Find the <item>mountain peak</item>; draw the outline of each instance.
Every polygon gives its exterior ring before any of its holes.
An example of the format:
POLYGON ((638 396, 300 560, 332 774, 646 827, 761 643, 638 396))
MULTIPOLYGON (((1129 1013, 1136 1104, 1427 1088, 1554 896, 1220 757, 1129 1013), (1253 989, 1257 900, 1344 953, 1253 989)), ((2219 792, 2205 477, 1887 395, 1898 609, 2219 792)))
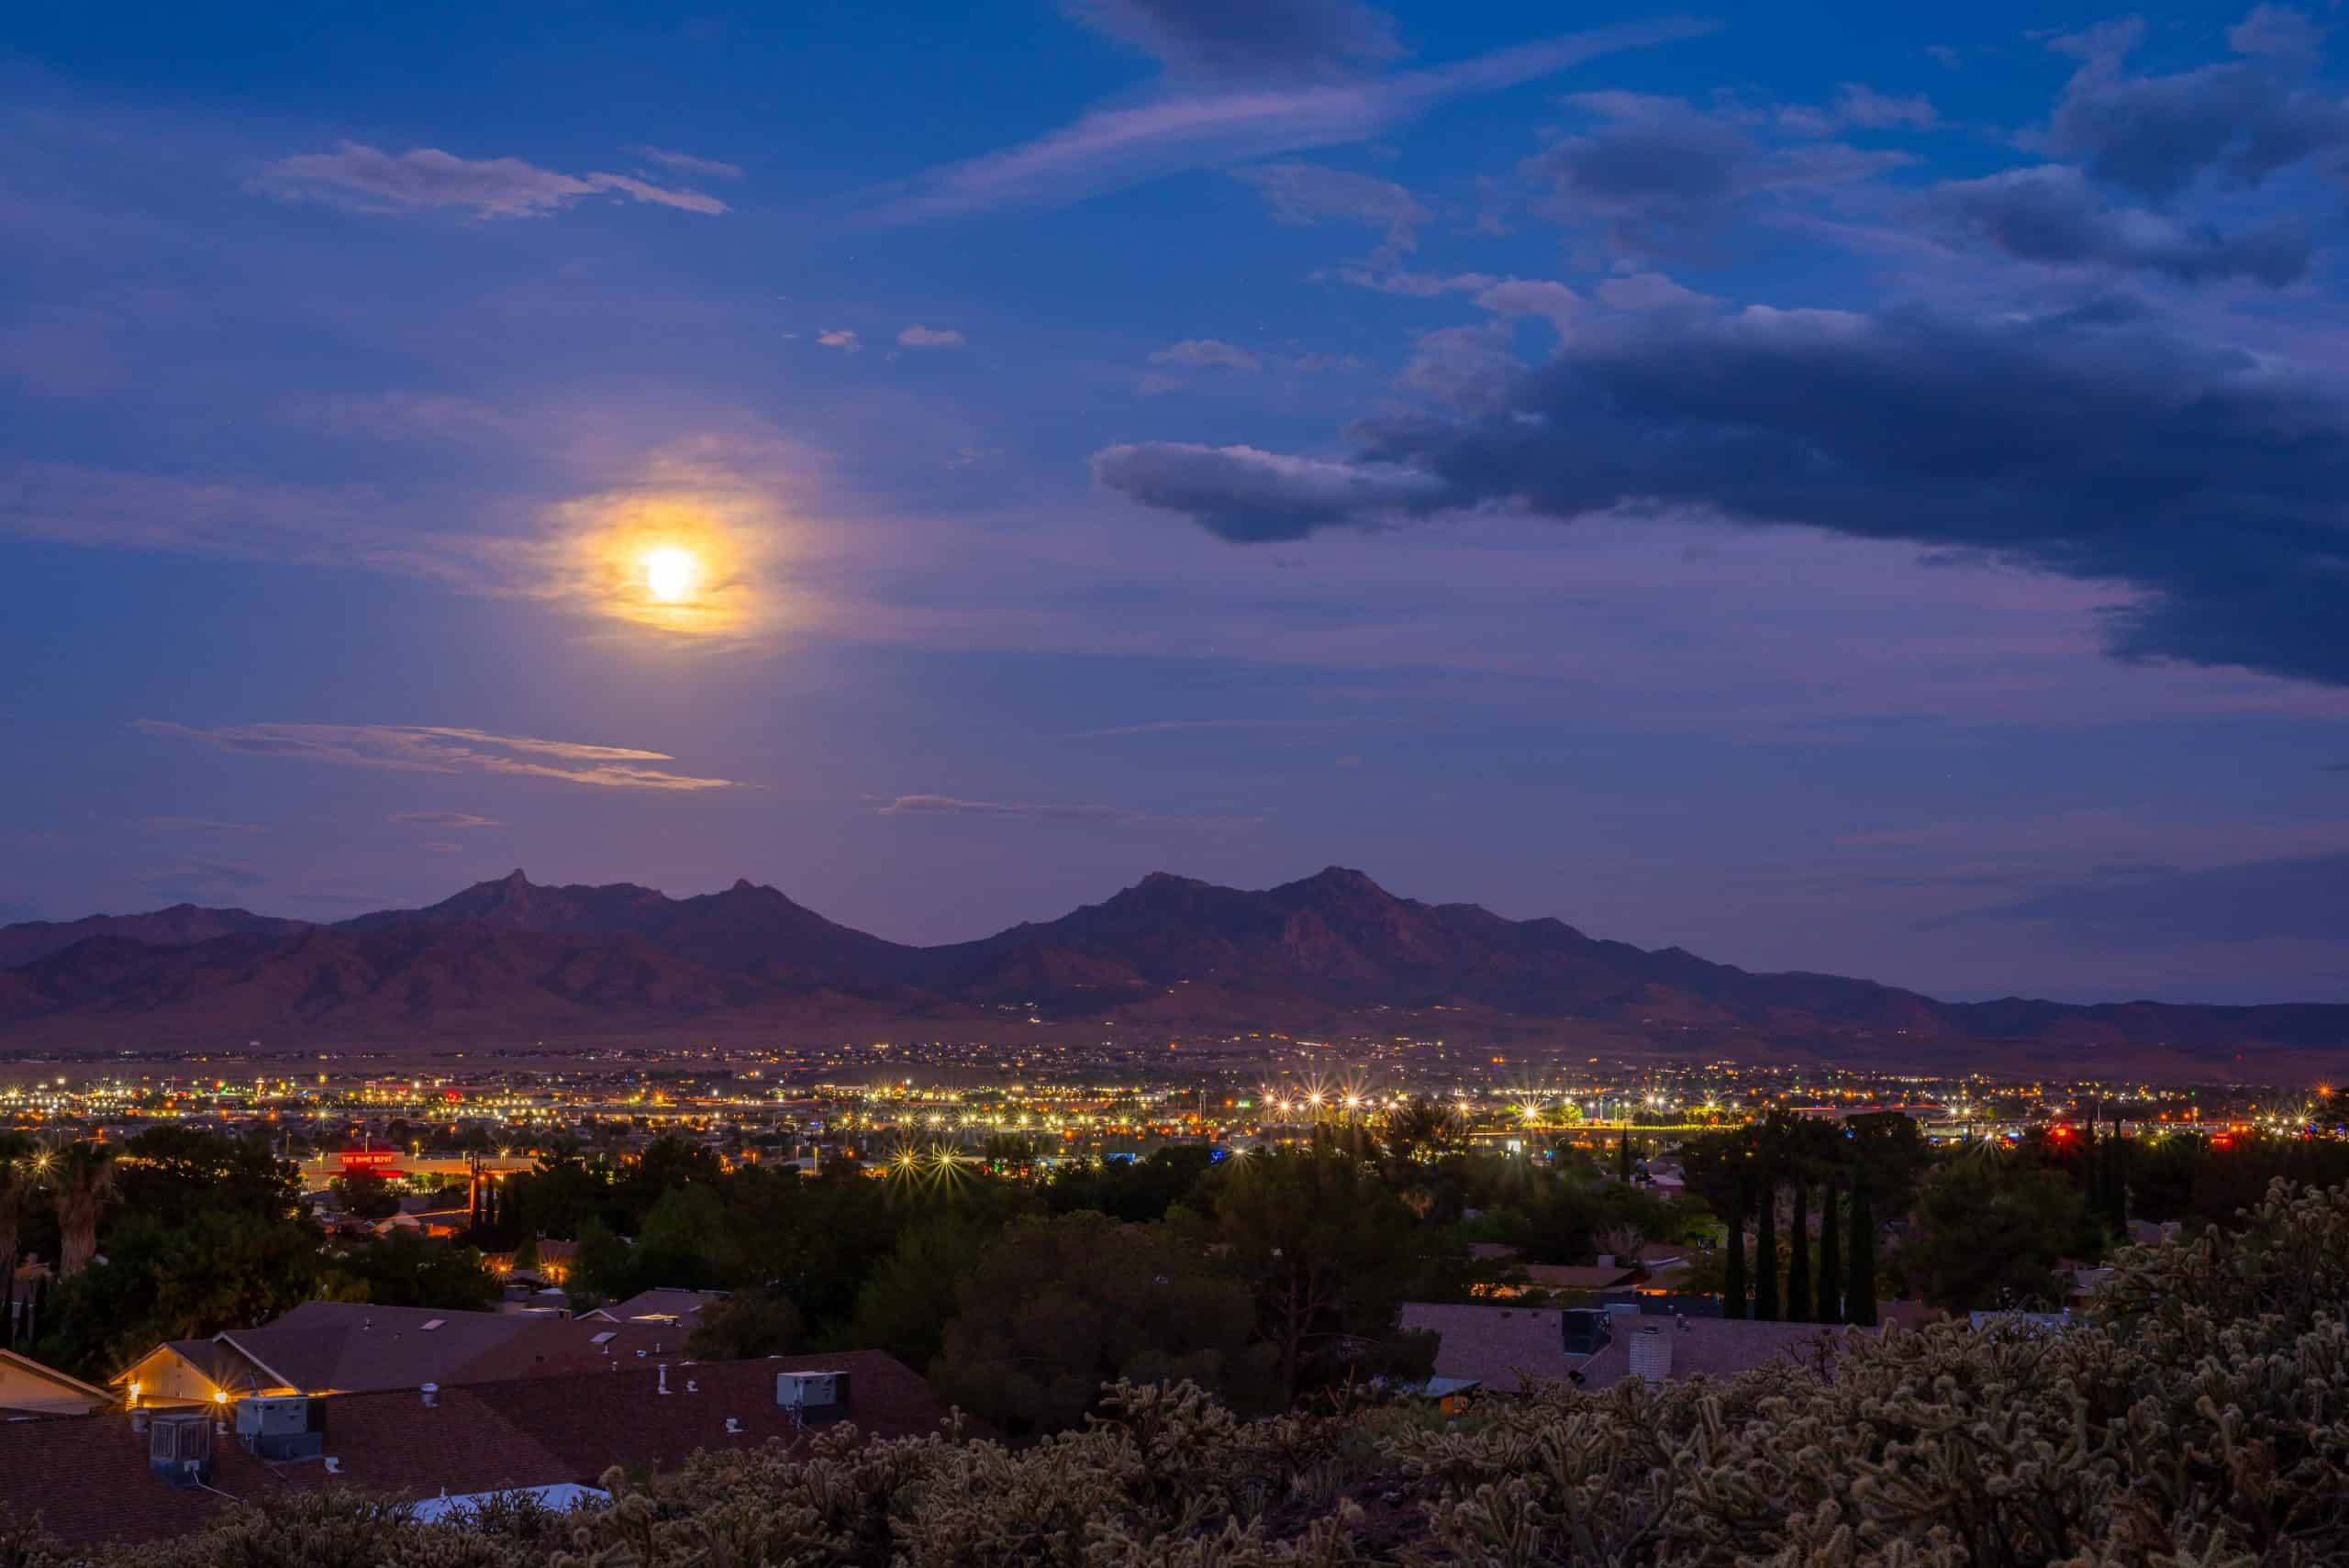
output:
POLYGON ((529 888, 531 884, 523 869, 518 867, 503 878, 496 880, 489 885, 518 891, 529 888))
POLYGON ((1388 896, 1384 889, 1365 873, 1356 869, 1330 865, 1310 877, 1300 880, 1295 886, 1319 892, 1373 895, 1383 897, 1388 896))

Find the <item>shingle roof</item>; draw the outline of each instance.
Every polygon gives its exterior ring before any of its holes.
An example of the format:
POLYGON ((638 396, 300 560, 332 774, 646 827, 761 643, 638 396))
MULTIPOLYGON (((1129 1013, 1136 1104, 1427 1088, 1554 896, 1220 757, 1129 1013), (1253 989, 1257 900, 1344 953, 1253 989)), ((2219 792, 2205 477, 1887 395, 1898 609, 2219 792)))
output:
POLYGON ((1437 1376, 1475 1379, 1495 1392, 1518 1392, 1530 1381, 1570 1381, 1569 1373, 1580 1373, 1582 1387, 1599 1390, 1629 1375, 1631 1344, 1640 1328, 1657 1328, 1670 1336, 1672 1378, 1700 1375, 1723 1378, 1782 1359, 1803 1360, 1823 1335, 1831 1338, 1845 1330, 1812 1324, 1695 1318, 1635 1318, 1615 1324, 1610 1343, 1593 1356, 1569 1354, 1564 1349, 1559 1311, 1470 1305, 1408 1304, 1402 1308, 1401 1328, 1441 1335, 1433 1370, 1437 1376))
POLYGON ((120 1414, 0 1423, 0 1515, 40 1515, 46 1528, 72 1546, 169 1538, 198 1528, 228 1497, 242 1500, 276 1489, 346 1485, 409 1500, 569 1482, 591 1484, 610 1465, 670 1469, 698 1450, 725 1451, 796 1440, 805 1434, 776 1403, 774 1379, 779 1372, 832 1370, 850 1373, 850 1396, 843 1418, 869 1436, 918 1436, 936 1430, 946 1408, 918 1376, 882 1351, 665 1365, 669 1395, 658 1393, 663 1373, 629 1358, 612 1371, 522 1378, 441 1390, 429 1407, 417 1392, 346 1394, 325 1397, 325 1453, 336 1462, 331 1475, 322 1461, 266 1463, 241 1451, 233 1437, 214 1439, 213 1492, 173 1487, 147 1471, 148 1440, 120 1414))
POLYGON ((295 1389, 316 1393, 415 1388, 425 1382, 451 1382, 458 1369, 532 1329, 541 1319, 523 1315, 376 1307, 372 1305, 316 1301, 304 1304, 260 1329, 228 1331, 219 1337, 295 1389))
POLYGON ((643 1291, 625 1301, 608 1304, 587 1316, 623 1321, 640 1318, 672 1317, 689 1326, 708 1303, 722 1298, 725 1293, 676 1289, 656 1288, 643 1291))

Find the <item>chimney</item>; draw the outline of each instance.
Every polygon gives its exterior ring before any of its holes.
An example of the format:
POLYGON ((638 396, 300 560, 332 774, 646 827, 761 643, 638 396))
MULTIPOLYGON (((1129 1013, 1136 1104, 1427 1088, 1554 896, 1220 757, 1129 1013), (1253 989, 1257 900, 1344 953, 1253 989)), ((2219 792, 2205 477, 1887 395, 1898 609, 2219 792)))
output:
POLYGON ((422 1385, 419 1391, 423 1406, 428 1408, 437 1407, 438 1383, 427 1382, 422 1385))
POLYGON ((1631 1373, 1651 1385, 1660 1385, 1669 1378, 1673 1361, 1672 1339, 1654 1327, 1643 1327, 1634 1331, 1631 1340, 1629 1357, 1631 1373))

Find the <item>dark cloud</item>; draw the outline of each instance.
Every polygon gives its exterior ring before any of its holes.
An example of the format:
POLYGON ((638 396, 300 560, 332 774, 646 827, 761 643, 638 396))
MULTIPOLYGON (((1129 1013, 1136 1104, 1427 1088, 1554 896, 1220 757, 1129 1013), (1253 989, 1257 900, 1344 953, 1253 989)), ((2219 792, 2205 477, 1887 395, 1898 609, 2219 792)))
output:
POLYGON ((1446 485, 1434 475, 1411 468, 1370 463, 1332 462, 1273 453, 1246 446, 1214 448, 1187 443, 1155 442, 1108 447, 1095 454, 1091 464, 1097 482, 1147 506, 1187 513, 1210 531, 1239 543, 1302 539, 1322 528, 1364 522, 1385 513, 1424 508, 1441 502, 1446 485))
POLYGON ((1063 0, 1063 9, 1083 23, 1158 57, 1169 66, 1204 75, 1229 77, 1283 77, 1322 75, 1375 64, 1399 55, 1391 18, 1353 0, 1063 0))
POLYGON ((2287 219, 2229 236, 2207 226, 2188 226, 2154 212, 2115 206, 2101 196, 2078 169, 2054 165, 2013 171, 1980 179, 1943 183, 1930 198, 1938 214, 1960 229, 2025 261, 2059 265, 2087 265, 2152 272, 2191 283, 2243 278, 2280 288, 2307 272, 2312 245, 2304 224, 2287 219))
POLYGON ((2230 33, 2230 43, 2248 57, 2166 76, 2128 76, 2121 63, 2143 29, 2112 28, 2057 40, 2056 47, 2085 60, 2051 117, 2047 145, 2059 155, 2081 159, 2099 177, 2156 200, 2175 195, 2209 170, 2247 185, 2318 154, 2338 154, 2349 147, 2349 106, 2302 82, 2321 37, 2299 13, 2265 5, 2230 33))
POLYGON ((1908 161, 1906 153, 1864 151, 1841 143, 1809 141, 1781 148, 1767 147, 1736 122, 1698 110, 1682 100, 1620 92, 1580 95, 1570 101, 1604 122, 1590 132, 1566 139, 1550 150, 1543 162, 1562 202, 1606 218, 1618 242, 1638 250, 1666 250, 1683 248, 1717 231, 1750 199, 1766 193, 1850 183, 1908 161))
POLYGON ((2110 614, 2108 643, 2118 655, 2237 666, 2349 685, 2349 413, 2332 386, 2236 350, 2187 343, 2126 314, 1960 321, 1920 312, 1868 315, 1754 307, 1734 317, 1657 316, 1591 325, 1541 368, 1520 368, 1500 406, 1476 418, 1379 417, 1358 425, 1353 462, 1288 459, 1246 448, 1124 447, 1096 456, 1100 481, 1146 504, 1180 512, 1233 540, 1290 539, 1318 528, 1471 506, 1509 506, 1564 519, 1609 511, 1695 511, 1998 556, 2081 579, 2127 585, 2138 597, 2110 614))
POLYGON ((2283 939, 2336 941, 2349 934, 2349 854, 2330 854, 2132 879, 2124 885, 2076 887, 1971 912, 1941 924, 2032 922, 2061 925, 2077 934, 2115 942, 2154 944, 2185 941, 2244 942, 2283 939))

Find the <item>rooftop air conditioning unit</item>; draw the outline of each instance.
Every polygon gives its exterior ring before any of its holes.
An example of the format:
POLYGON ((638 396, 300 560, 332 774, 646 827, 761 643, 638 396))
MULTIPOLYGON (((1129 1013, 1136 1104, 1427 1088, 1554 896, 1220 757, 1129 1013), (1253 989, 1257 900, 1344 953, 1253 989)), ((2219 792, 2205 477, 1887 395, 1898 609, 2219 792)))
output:
POLYGON ((212 1472, 211 1419, 207 1412, 196 1411, 155 1414, 150 1426, 150 1471, 174 1485, 193 1485, 207 1481, 212 1472))
POLYGON ((778 1406, 792 1413, 796 1420, 809 1421, 835 1418, 844 1413, 850 1396, 850 1374, 844 1371, 813 1371, 777 1373, 776 1395, 778 1406))
POLYGON ((1601 1308, 1566 1308, 1562 1313, 1563 1349, 1569 1355, 1595 1355, 1611 1342, 1610 1315, 1601 1308))
POLYGON ((239 1446, 258 1458, 273 1461, 294 1461, 318 1458, 323 1454, 326 1407, 324 1402, 299 1396, 247 1397, 235 1407, 235 1429, 239 1446))

